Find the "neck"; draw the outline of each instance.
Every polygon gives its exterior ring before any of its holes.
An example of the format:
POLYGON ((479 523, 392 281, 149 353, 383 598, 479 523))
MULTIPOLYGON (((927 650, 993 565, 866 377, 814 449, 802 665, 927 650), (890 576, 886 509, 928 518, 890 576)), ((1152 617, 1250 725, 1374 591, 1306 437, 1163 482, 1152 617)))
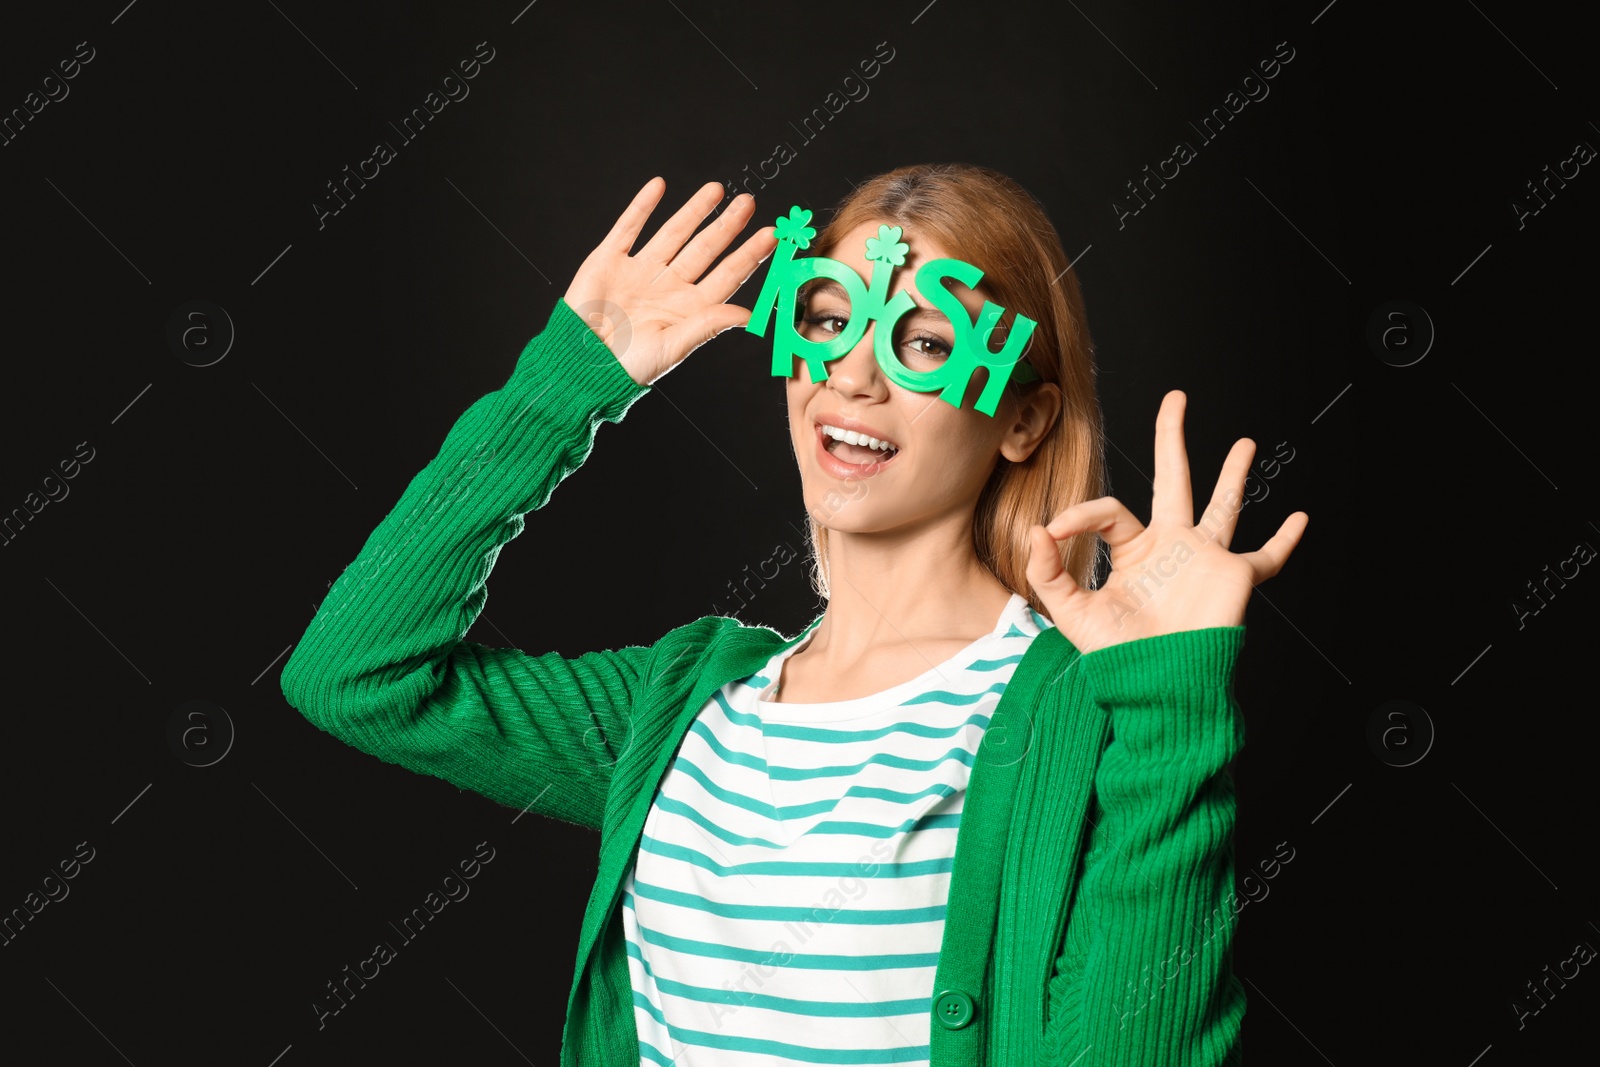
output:
POLYGON ((811 657, 843 666, 857 660, 864 651, 896 643, 951 639, 976 640, 991 629, 1012 593, 978 560, 971 540, 969 519, 909 536, 903 533, 855 533, 829 530, 827 553, 830 596, 826 610, 806 650, 811 657))

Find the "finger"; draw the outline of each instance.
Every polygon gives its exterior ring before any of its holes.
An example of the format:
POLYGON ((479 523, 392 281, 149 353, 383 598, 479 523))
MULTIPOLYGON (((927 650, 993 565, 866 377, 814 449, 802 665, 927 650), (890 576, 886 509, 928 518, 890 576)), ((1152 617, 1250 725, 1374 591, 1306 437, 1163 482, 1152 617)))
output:
POLYGON ((1033 525, 1028 532, 1029 554, 1024 572, 1030 584, 1053 609, 1052 615, 1059 626, 1066 611, 1075 606, 1070 602, 1085 593, 1063 563, 1058 542, 1046 526, 1033 525))
POLYGON ((1117 498, 1107 496, 1082 502, 1064 510, 1048 523, 1045 529, 1057 540, 1093 529, 1109 547, 1117 547, 1130 541, 1146 528, 1117 498))
POLYGON ((1223 547, 1229 547, 1237 522, 1237 518, 1245 503, 1243 489, 1255 451, 1255 444, 1250 438, 1242 438, 1236 442, 1226 458, 1214 489, 1213 495, 1196 528, 1204 535, 1214 539, 1223 547))
POLYGON ((658 176, 653 178, 641 188, 616 222, 602 243, 603 246, 625 255, 629 253, 640 231, 664 193, 666 187, 664 179, 658 176))
POLYGON ((700 223, 725 194, 725 188, 718 182, 709 182, 703 186, 670 217, 636 255, 663 265, 671 262, 700 223))
POLYGON ((1156 422, 1154 494, 1152 505, 1152 523, 1159 522, 1178 524, 1185 528, 1192 528, 1195 522, 1187 457, 1183 434, 1183 421, 1186 405, 1186 395, 1180 390, 1171 390, 1164 397, 1156 422))
POLYGON ((1297 511, 1286 518, 1276 533, 1259 550, 1240 554, 1240 558, 1249 563, 1252 569, 1252 584, 1258 584, 1277 575, 1298 543, 1309 521, 1308 513, 1297 511))
POLYGON ((721 304, 705 308, 687 317, 666 332, 663 343, 669 357, 675 363, 682 359, 722 332, 746 324, 751 314, 750 309, 730 304, 721 304))
POLYGON ((777 245, 774 226, 766 226, 750 237, 737 249, 725 257, 699 284, 698 289, 710 300, 727 301, 773 252, 777 245))
POLYGON ((754 213, 754 198, 747 193, 740 193, 713 223, 697 233, 672 261, 671 265, 676 275, 691 283, 696 281, 737 236, 754 213))

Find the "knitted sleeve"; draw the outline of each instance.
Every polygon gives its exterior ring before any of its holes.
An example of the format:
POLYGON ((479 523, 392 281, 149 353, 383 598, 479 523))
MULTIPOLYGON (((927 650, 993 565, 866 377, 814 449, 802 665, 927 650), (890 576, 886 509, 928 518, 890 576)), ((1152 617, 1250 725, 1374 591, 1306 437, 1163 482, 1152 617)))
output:
POLYGON ((633 646, 566 659, 554 653, 535 655, 463 640, 487 598, 486 580, 502 546, 524 530, 524 514, 545 505, 557 484, 587 459, 601 421, 617 422, 649 387, 636 384, 612 353, 564 301, 558 301, 544 330, 526 345, 505 385, 472 403, 450 429, 438 453, 414 479, 332 587, 282 671, 280 685, 287 701, 320 729, 382 760, 437 777, 502 803, 598 829, 613 765, 628 739, 630 709, 641 688, 649 648, 633 646))
POLYGON ((1050 991, 1051 1062, 1078 1067, 1208 1067, 1237 1064, 1245 994, 1232 970, 1235 794, 1227 766, 1243 747, 1243 722, 1232 688, 1233 668, 1245 634, 1243 625, 1184 631, 1107 646, 1082 656, 1089 690, 1110 715, 1111 735, 1096 773, 1089 840, 1050 991))

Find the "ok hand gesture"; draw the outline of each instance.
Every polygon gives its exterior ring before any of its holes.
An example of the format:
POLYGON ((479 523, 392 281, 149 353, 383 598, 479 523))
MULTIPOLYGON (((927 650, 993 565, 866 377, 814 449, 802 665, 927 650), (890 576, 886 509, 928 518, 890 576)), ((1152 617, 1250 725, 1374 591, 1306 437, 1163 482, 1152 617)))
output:
POLYGON ((1082 502, 1061 512, 1046 526, 1033 526, 1026 575, 1064 636, 1082 653, 1127 641, 1193 629, 1242 625, 1253 587, 1279 573, 1310 520, 1304 511, 1293 512, 1259 550, 1236 554, 1228 549, 1243 502, 1243 488, 1256 447, 1247 437, 1236 442, 1226 458, 1205 514, 1196 526, 1183 428, 1186 395, 1175 389, 1165 395, 1156 421, 1154 490, 1150 525, 1144 526, 1121 502, 1110 496, 1082 502), (1100 588, 1085 591, 1063 567, 1056 541, 1093 530, 1108 544, 1112 571, 1100 588))

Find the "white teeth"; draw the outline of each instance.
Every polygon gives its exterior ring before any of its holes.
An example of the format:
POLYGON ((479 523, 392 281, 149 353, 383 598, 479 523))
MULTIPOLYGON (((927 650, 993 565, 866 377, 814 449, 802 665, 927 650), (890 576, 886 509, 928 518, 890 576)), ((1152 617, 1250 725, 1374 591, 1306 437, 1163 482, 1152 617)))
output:
POLYGON ((882 451, 890 451, 895 448, 889 443, 854 431, 846 430, 827 424, 821 424, 821 428, 824 434, 849 444, 868 447, 882 451))

